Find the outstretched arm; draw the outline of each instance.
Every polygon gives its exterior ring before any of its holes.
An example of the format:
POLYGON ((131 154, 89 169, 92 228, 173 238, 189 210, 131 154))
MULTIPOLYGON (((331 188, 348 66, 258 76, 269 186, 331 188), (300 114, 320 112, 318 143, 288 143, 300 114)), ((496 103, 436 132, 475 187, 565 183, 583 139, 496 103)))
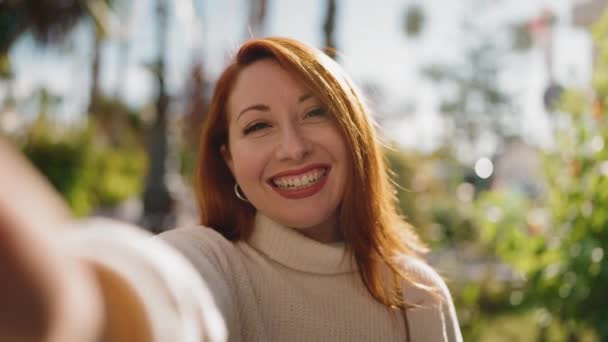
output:
POLYGON ((0 137, 0 233, 0 322, 0 341, 168 341, 224 341, 226 334, 223 321, 201 278, 185 258, 165 243, 153 240, 141 230, 112 220, 101 219, 74 221, 62 200, 41 175, 34 170, 21 154, 0 137))
POLYGON ((54 228, 62 226, 71 220, 70 212, 60 198, 46 182, 8 142, 0 138, 0 280, 0 301, 2 305, 0 312, 0 340, 37 341, 77 341, 92 340, 101 330, 101 297, 93 276, 84 264, 61 255, 58 246, 51 242, 59 230, 54 228))

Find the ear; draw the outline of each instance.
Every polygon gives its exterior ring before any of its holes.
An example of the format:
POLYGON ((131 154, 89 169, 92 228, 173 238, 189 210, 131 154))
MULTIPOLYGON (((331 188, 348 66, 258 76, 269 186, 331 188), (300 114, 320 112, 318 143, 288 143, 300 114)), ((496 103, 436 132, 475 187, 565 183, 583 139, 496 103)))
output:
POLYGON ((220 152, 224 160, 224 161, 230 170, 233 175, 234 175, 233 161, 229 150, 225 144, 223 144, 220 148, 220 152))

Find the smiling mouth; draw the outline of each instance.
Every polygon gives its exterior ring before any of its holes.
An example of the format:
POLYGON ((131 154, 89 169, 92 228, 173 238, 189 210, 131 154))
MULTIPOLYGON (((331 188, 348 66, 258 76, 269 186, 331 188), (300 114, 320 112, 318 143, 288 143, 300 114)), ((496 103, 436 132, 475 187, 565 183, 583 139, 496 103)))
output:
POLYGON ((328 167, 318 167, 299 174, 282 176, 275 177, 270 180, 271 185, 281 190, 288 191, 292 191, 304 189, 315 185, 322 181, 327 174, 328 170, 328 167))

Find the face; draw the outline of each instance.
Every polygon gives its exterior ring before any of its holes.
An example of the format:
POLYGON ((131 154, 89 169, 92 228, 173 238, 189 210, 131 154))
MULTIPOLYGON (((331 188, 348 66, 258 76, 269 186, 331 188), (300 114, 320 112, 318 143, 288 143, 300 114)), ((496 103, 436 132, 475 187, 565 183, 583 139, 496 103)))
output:
POLYGON ((228 145, 222 147, 222 154, 233 175, 251 204, 264 215, 285 226, 291 227, 316 240, 327 242, 339 239, 336 221, 338 207, 343 197, 349 163, 348 153, 344 139, 337 125, 323 105, 307 88, 297 81, 274 60, 264 59, 253 63, 240 72, 228 101, 229 131, 228 145))

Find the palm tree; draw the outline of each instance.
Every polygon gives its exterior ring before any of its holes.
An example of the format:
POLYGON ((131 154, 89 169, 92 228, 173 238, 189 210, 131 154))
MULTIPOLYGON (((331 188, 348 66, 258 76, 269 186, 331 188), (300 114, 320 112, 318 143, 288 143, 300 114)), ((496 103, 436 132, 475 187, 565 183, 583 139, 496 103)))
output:
POLYGON ((130 0, 128 3, 124 1, 121 2, 122 6, 116 10, 120 15, 120 28, 117 35, 119 42, 118 60, 116 72, 117 80, 117 85, 114 91, 114 98, 119 99, 121 98, 121 94, 126 90, 126 79, 130 44, 134 19, 137 9, 137 1, 130 0))
POLYGON ((6 0, 0 2, 0 56, 6 54, 14 42, 25 32, 31 31, 39 42, 45 44, 59 42, 65 38, 77 22, 88 14, 88 4, 91 0, 58 1, 49 0, 6 0))
POLYGON ((336 56, 336 48, 335 31, 335 27, 337 7, 336 0, 327 0, 327 5, 326 14, 323 27, 324 37, 324 50, 327 55, 333 58, 337 57, 336 56))
POLYGON ((255 37, 261 35, 264 29, 267 13, 267 0, 251 0, 249 8, 249 17, 248 21, 247 32, 245 32, 245 38, 247 39, 251 36, 255 37))
POLYGON ((87 5, 89 16, 92 22, 93 38, 93 56, 91 66, 91 82, 88 112, 89 116, 94 116, 100 101, 101 93, 100 95, 99 77, 102 61, 102 48, 104 42, 110 34, 110 30, 108 24, 112 15, 112 6, 116 4, 116 0, 92 0, 87 5))
POLYGON ((101 62, 101 52, 102 44, 105 34, 98 24, 94 22, 93 25, 94 36, 93 43, 93 56, 91 66, 91 81, 89 103, 88 109, 88 113, 91 117, 98 106, 100 94, 99 85, 99 77, 101 62))
POLYGON ((38 42, 44 45, 63 41, 69 34, 77 22, 88 17, 93 22, 94 30, 94 49, 91 75, 92 79, 89 112, 91 112, 97 102, 99 94, 99 73, 101 61, 101 48, 102 42, 108 32, 107 24, 110 13, 110 5, 115 1, 111 0, 81 0, 65 1, 43 0, 8 0, 0 3, 0 56, 6 55, 14 42, 25 32, 31 31, 38 42))
POLYGON ((168 153, 167 129, 169 97, 167 93, 165 79, 166 65, 167 37, 168 33, 167 26, 168 13, 167 0, 157 0, 157 6, 158 58, 155 69, 158 86, 158 97, 156 103, 156 115, 149 136, 149 145, 148 149, 149 167, 143 198, 144 214, 142 225, 153 231, 159 231, 168 224, 172 210, 173 200, 169 192, 165 178, 166 174, 166 164, 168 153))

